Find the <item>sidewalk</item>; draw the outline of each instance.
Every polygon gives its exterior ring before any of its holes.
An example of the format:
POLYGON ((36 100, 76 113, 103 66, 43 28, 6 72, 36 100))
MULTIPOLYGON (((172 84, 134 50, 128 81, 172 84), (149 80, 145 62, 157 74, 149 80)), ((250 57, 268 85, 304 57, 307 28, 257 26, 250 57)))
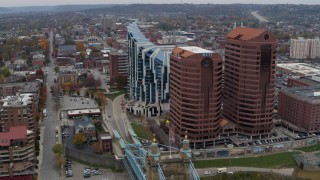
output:
POLYGON ((43 147, 44 131, 45 127, 39 127, 40 131, 40 137, 39 144, 40 152, 38 157, 37 158, 39 162, 38 167, 39 167, 37 171, 38 175, 38 178, 41 179, 40 168, 41 168, 43 153, 43 147))

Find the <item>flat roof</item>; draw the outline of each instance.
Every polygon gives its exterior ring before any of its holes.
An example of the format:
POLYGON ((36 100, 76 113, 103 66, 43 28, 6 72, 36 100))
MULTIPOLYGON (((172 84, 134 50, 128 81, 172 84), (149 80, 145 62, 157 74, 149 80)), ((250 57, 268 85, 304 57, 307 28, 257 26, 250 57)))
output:
POLYGON ((86 109, 74 110, 70 110, 66 113, 69 115, 73 115, 84 114, 96 113, 100 113, 100 109, 96 108, 94 109, 86 109))
POLYGON ((301 74, 305 76, 309 76, 318 75, 320 74, 320 66, 317 66, 313 64, 303 63, 286 63, 282 64, 277 64, 277 68, 280 68, 285 69, 292 72, 293 74, 297 74, 297 73, 301 74))
POLYGON ((312 100, 316 100, 320 99, 320 86, 299 86, 301 87, 296 87, 285 89, 282 90, 284 91, 294 95, 304 98, 306 98, 312 100))
POLYGON ((196 54, 207 53, 213 53, 213 51, 208 50, 195 46, 186 46, 182 47, 178 47, 184 50, 189 51, 196 54))

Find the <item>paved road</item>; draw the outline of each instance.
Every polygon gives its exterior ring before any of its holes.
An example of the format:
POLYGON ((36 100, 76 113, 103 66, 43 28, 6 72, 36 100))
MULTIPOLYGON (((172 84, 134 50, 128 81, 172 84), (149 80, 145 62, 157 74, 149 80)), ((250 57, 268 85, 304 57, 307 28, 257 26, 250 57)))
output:
POLYGON ((108 99, 106 108, 107 118, 107 122, 113 129, 118 131, 121 136, 126 142, 130 142, 131 141, 128 135, 127 125, 129 124, 128 122, 128 118, 125 111, 126 110, 122 111, 122 109, 121 104, 124 99, 124 95, 120 95, 113 100, 115 101, 112 101, 108 99))
POLYGON ((49 39, 50 41, 50 50, 49 57, 51 61, 51 63, 49 64, 47 80, 47 99, 46 103, 47 115, 44 119, 42 123, 41 122, 40 127, 43 131, 43 135, 42 139, 43 139, 42 153, 42 157, 40 157, 40 175, 39 173, 40 178, 38 179, 55 180, 59 179, 59 175, 58 170, 60 170, 56 167, 55 160, 55 156, 51 149, 51 148, 56 142, 55 128, 58 124, 57 119, 57 113, 58 105, 56 101, 53 98, 50 92, 50 86, 54 83, 53 74, 53 68, 52 55, 51 57, 52 51, 52 47, 53 33, 51 30, 49 39))
MULTIPOLYGON (((292 176, 294 171, 294 168, 280 169, 261 168, 248 167, 229 167, 227 168, 228 172, 241 172, 239 171, 246 172, 271 172, 276 173, 282 175, 288 176, 292 176)), ((209 175, 204 175, 205 170, 206 171, 210 171, 212 173, 210 174, 212 176, 217 174, 217 168, 206 168, 204 169, 197 169, 198 174, 200 177, 209 176, 209 175)))
POLYGON ((262 16, 258 14, 258 11, 252 11, 251 14, 256 17, 259 21, 263 23, 268 22, 269 22, 267 19, 262 16))

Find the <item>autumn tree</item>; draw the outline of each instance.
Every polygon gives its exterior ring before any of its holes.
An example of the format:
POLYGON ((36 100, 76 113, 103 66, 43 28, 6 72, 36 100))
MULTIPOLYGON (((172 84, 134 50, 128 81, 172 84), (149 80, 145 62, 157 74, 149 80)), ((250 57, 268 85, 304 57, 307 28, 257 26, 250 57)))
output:
POLYGON ((73 142, 74 144, 79 146, 83 145, 86 140, 86 139, 85 135, 81 133, 76 133, 78 134, 75 134, 73 138, 73 142))
POLYGON ((65 93, 66 93, 70 92, 71 88, 71 83, 69 82, 67 82, 63 84, 63 89, 65 93))
POLYGON ((103 151, 102 147, 101 147, 99 142, 94 142, 92 145, 92 149, 98 154, 102 153, 103 151))
POLYGON ((104 111, 106 104, 107 106, 107 101, 105 96, 103 92, 99 91, 98 90, 95 94, 95 98, 96 97, 98 102, 101 107, 102 105, 102 107, 104 111))
POLYGON ((55 144, 52 148, 52 152, 53 150, 54 154, 61 155, 62 154, 64 149, 63 150, 63 145, 61 144, 55 144))
POLYGON ((86 51, 85 50, 84 43, 82 42, 78 42, 77 41, 76 46, 77 51, 82 52, 86 51))
POLYGON ((44 51, 48 51, 49 49, 49 43, 48 39, 40 39, 38 40, 38 44, 44 51))
POLYGON ((65 162, 64 157, 61 155, 56 155, 56 163, 58 167, 61 167, 65 162))
POLYGON ((89 98, 88 97, 90 96, 89 91, 87 88, 85 91, 85 97, 89 98))

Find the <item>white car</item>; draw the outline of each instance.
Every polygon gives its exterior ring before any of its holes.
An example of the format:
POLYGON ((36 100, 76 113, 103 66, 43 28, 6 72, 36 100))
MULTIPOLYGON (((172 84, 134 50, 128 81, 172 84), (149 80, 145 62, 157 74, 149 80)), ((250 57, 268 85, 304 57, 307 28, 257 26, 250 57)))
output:
POLYGON ((234 173, 230 171, 228 172, 226 173, 228 174, 232 174, 234 173))
POLYGON ((210 175, 210 171, 206 171, 205 170, 204 175, 210 175))

